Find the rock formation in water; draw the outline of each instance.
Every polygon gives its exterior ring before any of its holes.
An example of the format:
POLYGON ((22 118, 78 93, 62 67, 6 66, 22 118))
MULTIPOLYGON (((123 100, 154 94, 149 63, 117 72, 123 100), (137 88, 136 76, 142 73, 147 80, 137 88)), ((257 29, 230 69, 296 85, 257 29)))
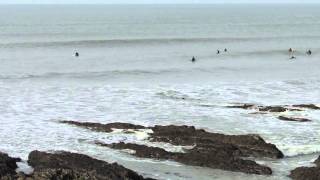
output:
POLYGON ((278 119, 283 120, 281 121, 286 121, 301 122, 310 122, 311 120, 306 118, 294 117, 279 116, 278 119))
POLYGON ((16 172, 17 166, 16 162, 22 161, 18 158, 14 158, 7 156, 9 155, 1 152, 0 153, 0 179, 3 180, 9 180, 14 179, 17 174, 16 172))
POLYGON ((294 169, 296 170, 291 171, 290 177, 294 180, 319 180, 320 178, 320 157, 315 161, 316 167, 301 167, 294 169))
MULTIPOLYGON (((272 172, 270 168, 258 164, 253 161, 242 159, 245 157, 253 157, 282 158, 283 156, 282 152, 277 149, 275 145, 267 143, 258 135, 226 135, 208 132, 202 129, 197 129, 192 126, 162 126, 146 127, 132 124, 129 126, 133 129, 150 129, 154 132, 149 134, 148 141, 159 142, 164 142, 180 146, 194 146, 192 149, 188 150, 184 153, 176 153, 168 152, 160 148, 150 147, 134 144, 117 143, 108 145, 100 142, 97 144, 111 148, 118 149, 129 149, 135 151, 134 155, 144 158, 150 158, 176 161, 184 164, 198 166, 241 172, 255 174, 271 174, 272 172)), ((71 121, 64 121, 61 123, 66 123, 102 132, 111 132, 112 129, 126 129, 129 124, 117 123, 108 124, 88 123, 82 123, 71 121)))
POLYGON ((0 179, 3 180, 90 180, 116 180, 114 179, 123 180, 137 180, 152 179, 148 178, 144 178, 133 171, 123 167, 115 163, 111 164, 103 161, 92 158, 86 155, 79 154, 67 152, 63 152, 49 153, 37 151, 34 151, 29 154, 28 164, 34 168, 33 174, 27 175, 21 173, 17 174, 16 171, 17 166, 16 162, 20 160, 16 158, 11 158, 5 154, 0 153, 0 179))

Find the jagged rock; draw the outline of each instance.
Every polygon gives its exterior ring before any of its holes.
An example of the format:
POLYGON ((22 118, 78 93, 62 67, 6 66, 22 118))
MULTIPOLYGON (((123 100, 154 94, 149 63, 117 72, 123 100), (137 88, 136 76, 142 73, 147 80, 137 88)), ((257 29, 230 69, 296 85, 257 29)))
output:
POLYGON ((292 171, 291 172, 290 177, 294 180, 319 180, 320 178, 320 156, 315 162, 315 165, 316 163, 317 167, 301 167, 297 168, 292 171))
POLYGON ((123 127, 123 123, 102 124, 96 123, 85 123, 70 121, 64 121, 61 123, 66 123, 94 130, 96 131, 111 132, 112 129, 117 128, 119 129, 129 127, 132 129, 152 129, 153 133, 149 134, 150 135, 149 140, 156 142, 166 142, 175 145, 192 146, 190 145, 201 144, 230 144, 238 148, 241 155, 247 157, 251 156, 256 157, 281 158, 284 156, 281 151, 277 149, 275 145, 267 143, 258 135, 226 135, 215 133, 206 132, 205 130, 201 129, 197 129, 193 126, 158 126, 150 127, 138 126, 131 124, 126 124, 123 127))
MULTIPOLYGON (((282 158, 283 154, 275 145, 267 143, 258 135, 226 135, 208 132, 202 129, 197 129, 192 126, 176 126, 173 125, 169 126, 140 127, 137 129, 151 129, 153 133, 149 133, 149 140, 155 142, 165 142, 173 145, 186 146, 194 146, 194 148, 190 150, 186 150, 186 154, 168 152, 161 148, 149 147, 133 144, 125 144, 123 143, 108 145, 101 143, 97 144, 116 149, 128 149, 136 151, 135 156, 146 158, 163 159, 168 159, 189 165, 203 166, 234 171, 239 171, 247 173, 262 174, 270 174, 272 173, 271 169, 257 164, 253 161, 246 161, 242 159, 243 157, 282 158)), ((104 127, 108 127, 108 129, 112 129, 115 127, 120 127, 122 123, 104 124, 91 124, 88 128, 86 123, 62 122, 64 123, 76 125, 98 131, 104 127)), ((135 125, 130 125, 130 127, 135 127, 135 125)))
POLYGON ((28 163, 34 168, 34 172, 31 177, 37 180, 45 180, 49 179, 60 180, 81 180, 85 179, 100 180, 112 180, 116 179, 133 180, 141 180, 146 179, 136 173, 119 165, 115 163, 111 164, 100 160, 94 159, 90 157, 85 155, 67 152, 58 152, 53 154, 44 152, 34 151, 29 154, 29 158, 28 163))
POLYGON ((181 145, 188 146, 197 144, 214 144, 218 143, 223 144, 230 144, 238 148, 240 152, 241 156, 245 156, 277 158, 282 158, 283 156, 282 152, 277 149, 275 145, 267 143, 258 135, 226 135, 215 133, 206 132, 205 130, 201 129, 196 129, 192 126, 175 126, 156 126, 152 128, 153 132, 150 136, 150 140, 158 142, 165 142, 170 143, 174 145, 181 145))
POLYGON ((238 172, 242 172, 251 174, 255 174, 268 175, 272 174, 272 170, 269 168, 258 164, 253 161, 249 160, 244 160, 235 155, 238 149, 237 148, 227 144, 218 144, 202 146, 198 145, 193 148, 185 153, 171 152, 165 151, 164 149, 156 147, 150 147, 143 145, 119 143, 110 144, 96 143, 99 145, 109 147, 115 149, 129 149, 135 151, 135 156, 143 158, 149 158, 165 160, 172 160, 188 165, 196 166, 207 167, 238 172))
POLYGON ((62 123, 73 125, 74 125, 85 128, 96 131, 101 132, 106 132, 108 133, 113 131, 113 129, 145 129, 146 127, 138 125, 135 125, 127 123, 115 123, 105 124, 95 123, 87 122, 81 123, 83 122, 69 121, 59 121, 62 123))
POLYGON ((302 122, 310 122, 311 120, 306 118, 292 117, 279 116, 278 119, 282 120, 283 121, 287 121, 302 122))
POLYGON ((9 155, 1 152, 0 153, 0 179, 3 180, 9 180, 14 179, 15 175, 17 174, 15 170, 17 169, 17 162, 21 161, 22 160, 18 158, 14 158, 7 156, 9 155))

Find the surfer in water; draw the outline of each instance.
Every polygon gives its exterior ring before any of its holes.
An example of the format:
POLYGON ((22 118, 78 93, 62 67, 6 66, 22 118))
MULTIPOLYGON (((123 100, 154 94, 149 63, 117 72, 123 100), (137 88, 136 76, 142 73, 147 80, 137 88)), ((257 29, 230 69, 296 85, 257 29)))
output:
POLYGON ((289 58, 293 60, 294 59, 295 59, 297 58, 293 55, 289 58))
POLYGON ((194 64, 196 60, 197 59, 193 56, 191 60, 194 64))
POLYGON ((289 48, 288 52, 291 53, 293 53, 293 49, 291 48, 289 48))
POLYGON ((227 47, 226 49, 225 47, 224 52, 228 52, 227 47))
POLYGON ((217 54, 220 54, 220 50, 217 50, 217 54))
POLYGON ((79 57, 79 53, 77 52, 75 52, 75 57, 79 57))
POLYGON ((310 56, 311 54, 312 56, 312 51, 310 49, 305 53, 310 56))

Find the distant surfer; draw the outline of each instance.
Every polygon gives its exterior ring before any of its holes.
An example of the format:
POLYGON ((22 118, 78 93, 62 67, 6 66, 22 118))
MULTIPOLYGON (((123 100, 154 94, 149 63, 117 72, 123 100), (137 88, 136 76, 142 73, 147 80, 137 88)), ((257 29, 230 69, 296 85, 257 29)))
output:
POLYGON ((194 64, 196 60, 197 59, 193 56, 191 60, 194 64))
POLYGON ((312 56, 312 51, 310 49, 305 53, 310 56, 311 54, 312 56))
POLYGON ((220 54, 220 50, 217 50, 217 54, 220 54))
POLYGON ((79 57, 79 53, 77 51, 75 54, 75 57, 79 57))
POLYGON ((288 52, 291 53, 293 53, 293 49, 291 48, 289 48, 288 52))
POLYGON ((296 59, 296 57, 292 55, 290 58, 291 59, 296 59))
POLYGON ((224 52, 228 52, 227 47, 226 49, 225 47, 224 52))

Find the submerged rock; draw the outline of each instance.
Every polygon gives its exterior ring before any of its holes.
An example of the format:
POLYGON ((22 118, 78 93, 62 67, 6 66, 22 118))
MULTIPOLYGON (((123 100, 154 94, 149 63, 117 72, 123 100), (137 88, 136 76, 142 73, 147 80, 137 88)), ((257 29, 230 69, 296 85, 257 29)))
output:
POLYGON ((161 148, 155 147, 149 147, 144 145, 130 144, 126 144, 121 142, 121 143, 108 144, 98 143, 98 145, 105 146, 110 148, 123 150, 124 149, 129 149, 135 151, 134 155, 138 157, 145 158, 150 158, 164 160, 171 160, 188 165, 206 167, 217 169, 228 170, 230 171, 241 172, 252 174, 268 175, 272 174, 272 170, 270 168, 260 165, 253 161, 249 160, 244 160, 235 155, 238 149, 230 145, 224 144, 216 144, 204 146, 198 145, 193 148, 185 153, 173 152, 168 152, 161 148))
POLYGON ((108 133, 113 132, 113 129, 145 129, 145 127, 143 126, 126 123, 115 123, 105 124, 86 122, 85 122, 67 121, 59 121, 62 123, 79 126, 79 127, 83 127, 88 129, 100 132, 106 132, 108 133))
POLYGON ((288 109, 288 108, 280 106, 263 106, 265 107, 261 107, 257 108, 260 110, 258 111, 269 112, 284 112, 290 109, 288 109))
POLYGON ((302 122, 310 122, 311 120, 306 118, 294 117, 279 116, 278 119, 282 120, 283 121, 287 121, 302 122))
MULTIPOLYGON (((241 159, 244 157, 282 158, 283 154, 275 145, 267 143, 258 135, 226 135, 208 132, 202 129, 197 129, 192 126, 165 126, 143 127, 139 126, 139 129, 151 129, 153 133, 149 134, 148 141, 169 143, 173 145, 184 146, 195 146, 190 150, 186 150, 186 153, 178 153, 168 152, 163 149, 133 144, 127 144, 121 143, 108 145, 101 143, 96 143, 100 145, 116 149, 129 149, 135 151, 134 155, 139 157, 169 160, 173 160, 184 164, 198 166, 202 166, 233 171, 237 171, 256 174, 270 174, 272 173, 271 169, 257 164, 253 161, 245 160, 241 159)), ((86 127, 87 123, 74 123, 62 122, 65 123, 72 124, 98 131, 103 127, 108 127, 110 130, 122 123, 104 124, 95 124, 96 127, 92 127, 90 123, 90 127, 86 127)), ((130 127, 135 127, 135 125, 130 125, 130 127)))
POLYGON ((240 105, 226 106, 228 108, 245 109, 252 109, 256 107, 256 105, 252 104, 241 104, 240 105))
POLYGON ((301 167, 294 169, 296 170, 291 171, 290 177, 294 180, 319 180, 320 178, 320 156, 315 162, 315 165, 316 163, 317 167, 301 167))
POLYGON ((286 105, 270 106, 266 106, 251 104, 244 103, 244 104, 235 105, 231 106, 226 106, 227 108, 231 108, 248 109, 255 109, 259 111, 260 112, 268 112, 279 113, 289 111, 303 111, 303 109, 309 109, 316 110, 320 110, 320 107, 317 106, 313 104, 308 104, 290 105, 286 105))
POLYGON ((298 105, 293 105, 293 107, 302 108, 310 109, 315 110, 320 110, 320 107, 319 107, 314 104, 302 104, 298 105))
POLYGON ((34 151, 29 154, 29 158, 28 163, 34 168, 34 172, 31 177, 37 180, 44 180, 48 179, 61 180, 80 180, 84 179, 103 180, 125 179, 126 180, 142 180, 146 178, 144 178, 133 171, 123 167, 115 163, 111 164, 103 161, 92 158, 86 155, 79 154, 67 152, 58 152, 53 154, 44 152, 34 151))
POLYGON ((16 174, 16 169, 18 168, 17 163, 21 161, 22 160, 18 158, 14 158, 7 156, 9 155, 1 152, 0 153, 0 179, 7 180, 15 179, 16 174))

